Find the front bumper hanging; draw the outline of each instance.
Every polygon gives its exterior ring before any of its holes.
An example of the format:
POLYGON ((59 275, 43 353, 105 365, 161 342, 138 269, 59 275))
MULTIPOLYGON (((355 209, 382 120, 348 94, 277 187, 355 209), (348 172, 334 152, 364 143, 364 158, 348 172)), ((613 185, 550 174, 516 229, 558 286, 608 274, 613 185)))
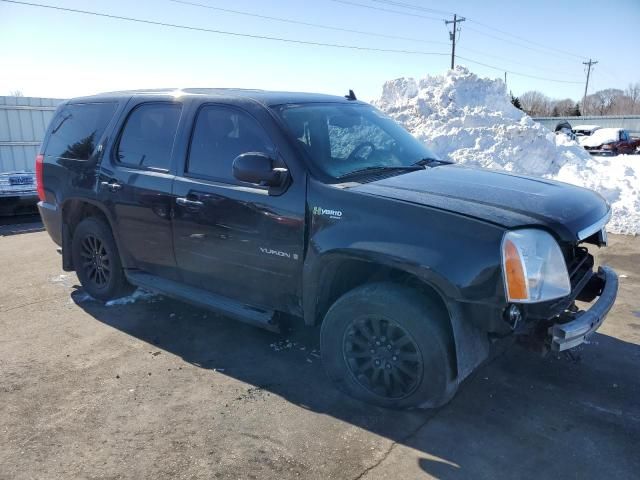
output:
POLYGON ((593 304, 589 310, 579 312, 574 315, 572 320, 565 323, 560 323, 552 325, 548 330, 551 350, 557 352, 566 350, 579 345, 585 341, 589 335, 596 331, 603 322, 614 303, 617 295, 618 287, 618 277, 614 270, 608 267, 599 267, 597 274, 592 279, 603 284, 598 300, 593 304))

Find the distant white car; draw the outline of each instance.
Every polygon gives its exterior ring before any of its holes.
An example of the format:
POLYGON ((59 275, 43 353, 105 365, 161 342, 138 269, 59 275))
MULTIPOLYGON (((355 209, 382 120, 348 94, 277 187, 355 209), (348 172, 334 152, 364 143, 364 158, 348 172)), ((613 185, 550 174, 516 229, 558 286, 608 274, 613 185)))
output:
POLYGON ((577 142, 582 145, 584 140, 592 135, 596 131, 603 128, 597 125, 577 125, 572 130, 575 135, 577 142))

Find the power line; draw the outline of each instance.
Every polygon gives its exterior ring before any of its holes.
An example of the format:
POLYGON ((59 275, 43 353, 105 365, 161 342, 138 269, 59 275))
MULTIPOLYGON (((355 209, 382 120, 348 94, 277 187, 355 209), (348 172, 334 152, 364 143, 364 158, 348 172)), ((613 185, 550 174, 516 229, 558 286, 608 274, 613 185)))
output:
MULTIPOLYGON (((230 36, 295 44, 366 51, 427 56, 449 56, 449 53, 377 48, 352 45, 317 42, 286 38, 227 31, 150 20, 84 10, 61 7, 51 5, 11 0, 0 0, 0 2, 59 11, 64 12, 98 17, 164 27, 230 36)), ((552 82, 565 83, 581 83, 530 75, 498 67, 459 56, 462 60, 499 71, 506 71, 514 75, 552 82)))
MULTIPOLYGON (((203 8, 234 14, 281 22, 326 29, 366 35, 377 37, 394 39, 411 41, 421 43, 427 43, 445 45, 449 45, 449 42, 444 42, 420 39, 416 38, 381 34, 375 32, 336 27, 327 25, 301 21, 287 18, 270 16, 247 11, 234 10, 186 0, 167 0, 174 3, 203 8)), ((478 50, 472 49, 464 46, 465 51, 519 65, 524 66, 530 66, 530 64, 494 55, 487 54, 478 50)), ((540 70, 544 70, 553 73, 570 76, 575 75, 569 73, 551 69, 535 67, 540 70)), ((385 0, 371 0, 385 3, 385 0)), ((400 5, 400 2, 388 2, 391 3, 400 5)), ((457 44, 455 48, 460 48, 457 44)))
MULTIPOLYGON (((478 29, 471 26, 467 26, 466 28, 479 34, 505 42, 509 42, 509 43, 525 49, 541 53, 548 56, 550 52, 542 49, 523 44, 524 43, 514 42, 513 40, 502 37, 488 33, 478 29)), ((578 58, 584 58, 583 56, 578 58)))
MULTIPOLYGON (((520 40, 542 48, 560 53, 577 58, 586 59, 586 57, 584 56, 562 50, 555 47, 551 47, 508 32, 479 21, 467 18, 467 20, 483 27, 520 40)), ((370 0, 374 2, 397 6, 408 9, 426 12, 437 13, 441 13, 449 16, 454 14, 454 12, 448 12, 425 7, 411 3, 394 0, 370 0)))
POLYGON ((173 28, 238 37, 273 41, 296 44, 366 51, 420 55, 443 56, 448 56, 449 53, 408 50, 379 48, 344 44, 326 43, 262 35, 242 33, 177 24, 156 21, 84 10, 61 7, 43 4, 10 0, 0 0, 1 2, 14 4, 48 9, 72 13, 126 21, 173 28))
MULTIPOLYGON (((276 17, 259 14, 252 12, 228 9, 201 3, 184 0, 167 0, 174 3, 198 7, 229 13, 270 20, 319 28, 373 36, 377 37, 402 40, 411 41, 419 43, 426 43, 444 45, 449 45, 449 42, 444 42, 420 39, 412 37, 408 37, 380 34, 376 32, 357 30, 307 22, 281 17, 276 17)), ((481 51, 469 48, 465 46, 463 50, 483 56, 500 60, 510 63, 522 66, 530 66, 530 64, 495 55, 487 54, 481 51)), ((536 69, 567 76, 577 75, 548 68, 536 67, 536 69)), ((370 0, 383 2, 386 0, 370 0)), ((455 48, 460 48, 458 44, 455 48)), ((400 2, 391 2, 395 4, 400 2)), ((456 41, 458 43, 459 37, 456 41)))
MULTIPOLYGON (((496 59, 504 62, 527 67, 531 67, 531 63, 522 62, 505 57, 496 55, 488 54, 484 52, 464 46, 461 47, 457 44, 457 49, 461 48, 465 51, 479 55, 484 57, 496 59)), ((542 67, 537 67, 536 65, 535 69, 570 77, 577 77, 582 75, 573 73, 542 67)))
POLYGON ((413 13, 405 12, 387 8, 377 7, 378 6, 364 4, 348 0, 329 0, 334 2, 352 6, 391 13, 392 13, 409 17, 427 19, 437 21, 442 21, 443 19, 441 18, 430 16, 413 13))
POLYGON ((398 7, 415 10, 432 13, 441 14, 449 16, 454 14, 454 12, 444 11, 416 5, 408 3, 396 1, 388 0, 371 0, 372 2, 379 3, 396 6, 398 7))
MULTIPOLYGON (((541 48, 534 48, 528 45, 523 45, 520 43, 516 43, 519 47, 546 54, 550 51, 586 60, 585 56, 580 55, 544 45, 510 33, 475 20, 467 18, 467 21, 472 22, 479 26, 495 31, 507 36, 515 38, 527 43, 537 46, 541 48)), ((385 11, 386 12, 393 13, 410 17, 426 18, 432 20, 437 18, 418 14, 383 8, 363 4, 345 0, 329 0, 334 2, 366 8, 385 11)), ((403 8, 420 11, 431 12, 441 12, 452 16, 454 12, 447 12, 431 9, 413 4, 389 0, 370 0, 372 1, 385 4, 398 6, 403 8)), ((513 42, 512 40, 497 36, 469 26, 465 27, 482 35, 502 41, 513 42)))
POLYGON ((425 40, 416 38, 384 34, 376 32, 344 28, 327 25, 301 21, 292 19, 264 15, 246 11, 234 10, 225 8, 217 7, 211 5, 183 0, 168 0, 174 3, 197 7, 234 14, 269 20, 318 28, 364 35, 383 38, 411 41, 415 42, 448 45, 447 42, 425 40))
POLYGON ((582 84, 582 82, 554 79, 533 75, 517 72, 499 67, 470 59, 458 55, 458 58, 470 63, 480 65, 492 69, 499 71, 510 73, 510 74, 534 79, 547 81, 559 83, 574 84, 582 84))
POLYGON ((587 57, 580 55, 562 50, 555 47, 550 47, 537 42, 532 41, 525 38, 505 31, 475 20, 469 18, 469 21, 488 29, 495 31, 500 33, 520 40, 545 49, 560 53, 577 58, 581 59, 585 59, 587 57))

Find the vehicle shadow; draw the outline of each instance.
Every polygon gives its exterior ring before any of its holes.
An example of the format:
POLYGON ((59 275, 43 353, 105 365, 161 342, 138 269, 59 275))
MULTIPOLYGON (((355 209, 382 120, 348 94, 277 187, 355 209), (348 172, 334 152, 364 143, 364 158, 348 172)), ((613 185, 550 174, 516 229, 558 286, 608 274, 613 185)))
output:
POLYGON ((90 300, 80 288, 71 294, 75 302, 98 321, 180 357, 191 364, 203 369, 214 369, 236 379, 279 396, 304 409, 330 416, 389 439, 396 443, 373 478, 396 478, 393 460, 412 464, 416 473, 446 479, 479 478, 537 478, 550 476, 580 478, 628 478, 640 469, 640 407, 637 401, 640 396, 640 346, 600 334, 593 335, 591 343, 572 356, 550 356, 543 358, 514 346, 481 368, 463 384, 453 401, 441 409, 428 411, 392 411, 367 406, 336 391, 325 376, 318 354, 317 329, 297 329, 286 335, 277 335, 235 322, 186 304, 161 297, 157 301, 107 307, 102 303, 90 300))

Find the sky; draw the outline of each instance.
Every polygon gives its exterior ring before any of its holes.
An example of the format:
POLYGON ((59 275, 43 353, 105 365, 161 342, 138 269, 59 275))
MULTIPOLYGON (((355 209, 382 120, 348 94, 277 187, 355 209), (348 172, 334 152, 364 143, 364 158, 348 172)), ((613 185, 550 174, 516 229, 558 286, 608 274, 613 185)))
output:
POLYGON ((581 99, 584 90, 585 66, 581 63, 591 58, 599 62, 592 71, 589 92, 607 88, 625 88, 630 82, 640 82, 640 57, 636 51, 640 41, 640 0, 613 0, 606 2, 589 0, 535 1, 452 0, 448 2, 409 0, 187 0, 212 7, 329 26, 333 28, 373 32, 386 38, 259 18, 168 0, 83 0, 31 0, 36 3, 228 32, 379 49, 421 53, 382 52, 290 43, 151 25, 8 3, 0 0, 0 96, 19 89, 24 95, 63 98, 124 89, 172 87, 229 87, 320 92, 342 95, 353 89, 361 100, 377 99, 386 80, 443 73, 450 67, 450 46, 448 28, 443 21, 454 13, 466 18, 460 30, 456 52, 464 58, 456 61, 481 76, 503 78, 507 69, 507 86, 516 96, 528 90, 539 90, 553 98, 581 99), (398 4, 413 4, 424 10, 406 8, 398 4), (495 67, 482 66, 469 60, 495 67))

